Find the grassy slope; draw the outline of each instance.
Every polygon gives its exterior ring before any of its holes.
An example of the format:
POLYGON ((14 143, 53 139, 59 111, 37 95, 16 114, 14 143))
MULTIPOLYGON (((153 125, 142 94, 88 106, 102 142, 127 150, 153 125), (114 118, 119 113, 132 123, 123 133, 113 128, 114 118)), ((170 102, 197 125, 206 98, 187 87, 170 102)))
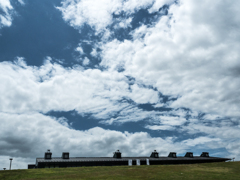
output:
POLYGON ((209 163, 205 164, 183 165, 168 165, 146 166, 136 166, 128 167, 130 166, 97 167, 89 167, 67 168, 45 169, 20 170, 4 171, 0 171, 0 180, 13 180, 20 179, 24 180, 37 179, 59 179, 63 180, 65 179, 69 180, 74 179, 112 179, 116 180, 121 179, 148 179, 146 180, 153 179, 192 179, 196 180, 201 179, 207 180, 206 179, 216 180, 223 179, 233 179, 240 180, 240 162, 229 162, 225 163, 209 163))

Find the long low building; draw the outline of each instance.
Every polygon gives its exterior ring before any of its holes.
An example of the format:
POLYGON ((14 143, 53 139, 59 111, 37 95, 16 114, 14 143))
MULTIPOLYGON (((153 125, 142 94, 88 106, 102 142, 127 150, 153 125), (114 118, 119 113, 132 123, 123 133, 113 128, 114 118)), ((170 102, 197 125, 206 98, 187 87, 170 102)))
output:
POLYGON ((68 152, 63 152, 61 157, 52 157, 52 153, 48 150, 43 158, 36 158, 36 164, 29 164, 27 169, 40 168, 57 168, 70 167, 93 166, 105 166, 136 165, 152 165, 175 164, 188 164, 201 163, 220 162, 224 162, 232 159, 227 158, 210 157, 208 152, 204 152, 199 156, 193 156, 193 152, 187 152, 184 157, 177 156, 176 152, 170 152, 168 157, 161 157, 158 152, 154 151, 149 157, 122 157, 119 150, 114 153, 113 157, 70 157, 68 152))

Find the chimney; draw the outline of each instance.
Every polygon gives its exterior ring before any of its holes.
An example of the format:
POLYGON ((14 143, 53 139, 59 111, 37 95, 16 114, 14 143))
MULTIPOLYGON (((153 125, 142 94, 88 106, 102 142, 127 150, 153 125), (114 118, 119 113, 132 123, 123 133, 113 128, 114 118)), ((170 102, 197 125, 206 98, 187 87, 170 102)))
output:
POLYGON ((193 153, 191 152, 186 152, 185 156, 183 157, 188 157, 193 158, 193 153))
POLYGON ((50 149, 48 149, 46 153, 45 151, 45 154, 44 159, 51 159, 52 157, 51 158, 52 154, 50 151, 50 149))
POLYGON ((158 158, 159 156, 159 154, 155 149, 154 152, 151 153, 150 157, 154 158, 158 158))
POLYGON ((209 153, 207 152, 202 152, 201 157, 209 157, 209 153))
POLYGON ((168 156, 169 157, 176 158, 177 156, 176 157, 176 152, 170 152, 168 156))
POLYGON ((69 152, 63 152, 62 155, 62 159, 69 159, 69 152))
POLYGON ((113 158, 121 158, 121 153, 118 149, 116 152, 114 152, 113 158))

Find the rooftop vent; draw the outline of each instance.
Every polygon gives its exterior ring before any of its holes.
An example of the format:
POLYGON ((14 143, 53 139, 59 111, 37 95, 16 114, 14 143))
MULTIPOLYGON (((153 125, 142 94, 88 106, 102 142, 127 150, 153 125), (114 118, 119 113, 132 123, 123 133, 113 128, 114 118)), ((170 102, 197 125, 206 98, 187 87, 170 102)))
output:
POLYGON ((150 157, 154 158, 158 158, 159 156, 159 154, 155 149, 154 152, 152 152, 150 157))
POLYGON ((118 149, 116 152, 115 151, 113 157, 116 158, 121 158, 121 153, 118 149))
POLYGON ((183 157, 188 157, 193 158, 193 153, 191 152, 186 152, 185 156, 183 157))
POLYGON ((69 152, 63 152, 62 155, 62 159, 69 159, 69 152))
POLYGON ((51 159, 52 157, 51 158, 52 154, 50 151, 50 149, 48 149, 46 153, 45 151, 45 154, 44 159, 51 159))
POLYGON ((207 152, 202 152, 201 157, 209 157, 209 153, 207 152))
POLYGON ((169 157, 176 158, 177 156, 176 157, 176 152, 170 152, 168 156, 169 157))

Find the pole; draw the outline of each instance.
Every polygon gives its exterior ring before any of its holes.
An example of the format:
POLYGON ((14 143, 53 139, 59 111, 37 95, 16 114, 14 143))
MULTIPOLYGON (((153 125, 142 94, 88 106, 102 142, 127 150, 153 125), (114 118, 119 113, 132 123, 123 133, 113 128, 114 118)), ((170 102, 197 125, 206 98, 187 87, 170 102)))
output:
POLYGON ((10 166, 9 170, 11 170, 11 166, 13 158, 8 159, 10 160, 10 166))

